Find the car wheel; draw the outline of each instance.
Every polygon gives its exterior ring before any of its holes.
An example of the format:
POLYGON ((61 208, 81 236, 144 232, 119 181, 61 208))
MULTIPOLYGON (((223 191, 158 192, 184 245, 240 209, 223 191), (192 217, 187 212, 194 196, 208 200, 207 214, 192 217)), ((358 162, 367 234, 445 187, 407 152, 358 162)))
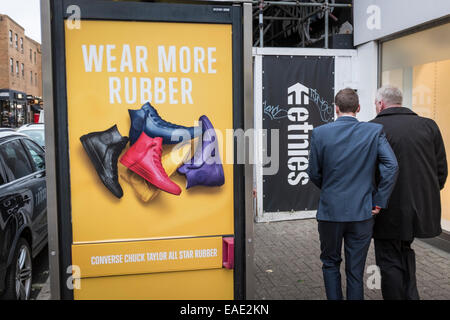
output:
POLYGON ((12 300, 28 300, 30 297, 32 281, 32 260, 30 247, 25 239, 20 238, 18 242, 14 253, 13 260, 7 272, 6 285, 5 291, 2 297, 3 299, 12 300))

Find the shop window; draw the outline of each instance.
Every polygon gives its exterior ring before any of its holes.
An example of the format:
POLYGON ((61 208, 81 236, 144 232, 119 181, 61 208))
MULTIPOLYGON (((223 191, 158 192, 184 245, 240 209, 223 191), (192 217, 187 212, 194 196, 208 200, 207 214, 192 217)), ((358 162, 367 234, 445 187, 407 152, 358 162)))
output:
POLYGON ((25 124, 26 120, 26 112, 25 105, 17 104, 16 115, 16 127, 19 127, 25 124))
POLYGON ((10 105, 10 101, 8 100, 0 100, 1 114, 1 127, 11 127, 10 120, 10 112, 11 110, 10 105))
MULTIPOLYGON (((433 119, 438 125, 442 134, 448 159, 450 159, 450 92, 448 88, 450 84, 450 42, 442 39, 447 39, 450 32, 450 24, 446 24, 382 43, 382 85, 388 84, 393 85, 401 89, 403 93, 403 106, 410 108, 419 115, 433 119)), ((445 230, 450 231, 450 183, 447 182, 446 187, 441 191, 442 213, 442 226, 445 230)))

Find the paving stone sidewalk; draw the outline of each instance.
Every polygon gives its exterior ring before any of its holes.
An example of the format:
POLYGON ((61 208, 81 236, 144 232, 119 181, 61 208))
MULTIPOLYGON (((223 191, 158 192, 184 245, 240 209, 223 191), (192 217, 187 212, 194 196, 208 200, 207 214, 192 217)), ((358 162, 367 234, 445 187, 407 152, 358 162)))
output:
MULTIPOLYGON (((255 223, 254 227, 256 299, 261 300, 267 299, 298 300, 319 300, 326 299, 319 256, 320 252, 320 245, 316 219, 309 219, 279 222, 255 223)), ((450 254, 440 250, 417 239, 412 246, 416 254, 417 279, 420 298, 426 300, 450 300, 450 254)), ((368 255, 366 266, 365 284, 373 274, 371 267, 375 265, 374 251, 372 242, 368 255)), ((382 300, 381 291, 377 289, 369 289, 365 287, 365 299, 370 300, 382 300)), ((50 287, 48 278, 36 300, 50 300, 50 287)), ((345 274, 344 270, 345 262, 343 261, 341 268, 343 291, 345 296, 345 274)))
MULTIPOLYGON (((319 300, 326 299, 320 260, 320 245, 316 219, 262 223, 255 223, 254 228, 256 299, 274 299, 319 300)), ((412 246, 416 254, 417 283, 420 297, 425 300, 450 300, 450 254, 440 250, 419 240, 415 240, 412 246)), ((375 284, 373 267, 375 263, 373 244, 372 240, 366 265, 365 283, 375 284)), ((382 300, 381 289, 369 289, 366 284, 364 297, 368 300, 382 300)), ((345 261, 342 262, 341 269, 344 297, 345 295, 345 274, 344 269, 345 261)))
POLYGON ((51 300, 50 285, 50 276, 49 276, 46 281, 43 285, 42 288, 36 298, 36 300, 51 300))

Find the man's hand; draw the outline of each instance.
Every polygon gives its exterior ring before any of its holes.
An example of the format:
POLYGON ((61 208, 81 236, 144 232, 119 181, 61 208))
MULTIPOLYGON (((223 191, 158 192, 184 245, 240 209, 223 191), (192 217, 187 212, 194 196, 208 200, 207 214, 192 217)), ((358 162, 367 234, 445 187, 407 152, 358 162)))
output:
POLYGON ((378 214, 379 214, 379 213, 381 209, 380 207, 376 206, 372 209, 372 215, 374 216, 378 214))

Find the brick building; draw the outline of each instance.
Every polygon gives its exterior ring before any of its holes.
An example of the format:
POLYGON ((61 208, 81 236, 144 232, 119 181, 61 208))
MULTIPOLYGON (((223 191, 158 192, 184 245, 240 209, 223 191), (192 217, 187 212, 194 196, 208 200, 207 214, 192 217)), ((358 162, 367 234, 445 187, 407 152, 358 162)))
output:
POLYGON ((18 127, 26 123, 34 122, 34 113, 38 113, 41 109, 39 105, 42 95, 41 66, 41 45, 25 35, 25 29, 8 16, 0 14, 0 127, 18 127))

